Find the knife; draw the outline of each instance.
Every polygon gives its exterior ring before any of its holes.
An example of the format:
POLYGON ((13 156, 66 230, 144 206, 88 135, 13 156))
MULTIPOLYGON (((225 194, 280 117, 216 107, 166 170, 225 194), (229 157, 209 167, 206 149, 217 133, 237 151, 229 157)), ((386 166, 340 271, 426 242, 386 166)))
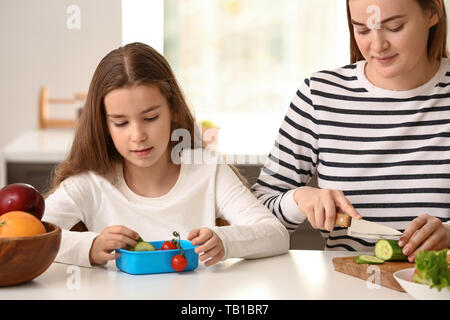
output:
POLYGON ((347 235, 360 238, 377 239, 383 238, 387 239, 398 240, 404 234, 399 231, 395 229, 376 223, 368 221, 361 219, 356 219, 346 214, 341 212, 337 212, 336 215, 335 225, 342 227, 347 227, 347 235))

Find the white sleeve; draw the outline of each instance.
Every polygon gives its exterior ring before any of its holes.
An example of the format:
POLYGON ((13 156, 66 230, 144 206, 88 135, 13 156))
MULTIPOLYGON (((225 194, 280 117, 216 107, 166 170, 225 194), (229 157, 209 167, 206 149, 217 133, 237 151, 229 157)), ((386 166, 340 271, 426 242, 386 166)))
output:
POLYGON ((58 225, 62 230, 62 235, 60 248, 54 261, 59 262, 87 267, 91 266, 89 259, 89 253, 93 240, 99 234, 95 232, 81 232, 69 231, 75 224, 81 221, 85 223, 84 215, 78 204, 83 203, 73 198, 66 189, 65 185, 63 182, 56 191, 45 200, 45 211, 42 220, 58 225))
POLYGON ((218 217, 226 219, 231 226, 215 227, 214 230, 222 240, 225 248, 225 255, 223 259, 232 258, 258 258, 285 253, 289 248, 289 234, 287 230, 273 214, 253 196, 249 189, 245 187, 236 175, 228 165, 218 165, 217 169, 216 184, 216 208, 218 217))

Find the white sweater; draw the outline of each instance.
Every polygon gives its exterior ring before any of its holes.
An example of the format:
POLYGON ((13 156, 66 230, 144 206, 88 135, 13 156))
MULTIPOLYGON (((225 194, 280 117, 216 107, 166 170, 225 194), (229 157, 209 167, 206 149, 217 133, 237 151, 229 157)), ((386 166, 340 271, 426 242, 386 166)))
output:
MULTIPOLYGON (((307 217, 294 202, 293 195, 298 187, 305 186, 317 173, 319 189, 341 190, 364 219, 403 231, 414 218, 425 213, 435 216, 445 223, 450 222, 450 59, 443 59, 439 70, 431 80, 417 88, 405 91, 392 91, 375 87, 364 75, 365 60, 334 70, 326 70, 315 73, 304 81, 294 97, 279 130, 278 136, 256 184, 253 186, 254 194, 276 215, 289 231, 293 232, 307 217)), ((346 228, 337 227, 331 232, 320 230, 326 240, 326 250, 373 251, 375 240, 348 237, 346 228)))
POLYGON ((88 172, 70 177, 63 181, 57 190, 46 199, 43 220, 59 225, 63 229, 61 246, 55 261, 83 266, 90 266, 89 253, 93 239, 106 227, 114 225, 123 225, 137 232, 146 241, 171 240, 173 231, 178 231, 182 239, 186 239, 189 232, 194 228, 207 227, 215 231, 223 242, 225 249, 224 260, 231 257, 242 258, 257 258, 285 253, 289 248, 289 235, 286 229, 266 207, 259 203, 249 190, 245 187, 229 166, 221 164, 188 164, 182 163, 179 177, 176 183, 168 193, 160 197, 152 198, 139 196, 129 189, 123 178, 122 165, 117 166, 118 181, 114 184, 105 178, 93 172, 88 172), (84 232, 67 231, 81 220, 90 231, 84 232), (216 227, 215 220, 218 216, 229 221, 230 226, 216 227))

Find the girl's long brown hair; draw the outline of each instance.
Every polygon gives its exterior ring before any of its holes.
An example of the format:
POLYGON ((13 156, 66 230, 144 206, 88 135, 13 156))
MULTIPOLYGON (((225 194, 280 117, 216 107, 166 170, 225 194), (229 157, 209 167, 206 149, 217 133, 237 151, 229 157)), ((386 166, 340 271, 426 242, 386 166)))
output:
MULTIPOLYGON (((444 3, 442 0, 442 7, 439 5, 438 0, 416 0, 420 6, 424 11, 429 10, 434 13, 437 13, 439 17, 439 21, 437 24, 430 28, 428 40, 428 57, 430 61, 439 61, 443 57, 447 58, 449 55, 447 48, 447 17, 444 3)), ((346 0, 347 4, 347 13, 348 25, 350 33, 350 64, 365 59, 361 53, 357 45, 354 34, 353 26, 351 22, 351 16, 349 6, 349 0, 346 0)))
MULTIPOLYGON (((77 125, 71 149, 66 159, 56 167, 53 173, 51 189, 46 195, 50 194, 68 177, 88 171, 92 171, 103 176, 107 176, 114 171, 115 164, 123 158, 116 149, 108 132, 105 115, 104 98, 106 94, 115 89, 124 88, 145 84, 157 86, 168 102, 171 113, 176 120, 172 124, 171 132, 179 127, 189 131, 191 139, 191 148, 198 146, 198 134, 199 130, 195 129, 196 123, 172 70, 164 57, 148 45, 141 43, 132 43, 114 50, 105 56, 100 62, 94 73, 89 89, 86 102, 77 125)), ((177 142, 169 141, 169 149, 171 150, 177 142)))

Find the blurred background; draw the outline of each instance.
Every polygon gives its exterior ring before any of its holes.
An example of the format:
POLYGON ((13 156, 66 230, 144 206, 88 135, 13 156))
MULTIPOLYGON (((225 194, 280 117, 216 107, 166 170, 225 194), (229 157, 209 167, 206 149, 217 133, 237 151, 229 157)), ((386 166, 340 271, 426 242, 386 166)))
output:
MULTIPOLYGON (((147 43, 165 55, 173 69, 197 118, 210 120, 220 127, 221 152, 237 154, 264 154, 270 152, 279 125, 299 85, 310 72, 346 64, 348 60, 345 2, 331 0, 81 0, 0 0, 0 68, 2 75, 0 81, 0 148, 25 131, 39 128, 38 108, 40 91, 43 86, 48 87, 48 96, 61 99, 73 98, 75 94, 86 93, 93 73, 101 58, 113 49, 130 42, 139 41, 147 43)), ((83 101, 75 102, 71 105, 50 105, 49 118, 73 118, 83 101)))
MULTIPOLYGON (((254 161, 239 168, 252 183, 256 180, 261 166, 272 147, 279 127, 291 100, 306 76, 315 71, 343 66, 349 63, 349 39, 344 0, 42 0, 0 0, 0 186, 14 182, 29 182, 44 192, 48 188, 49 174, 54 166, 64 158, 71 145, 74 124, 79 110, 83 105, 92 75, 98 63, 108 52, 127 43, 138 41, 151 45, 166 57, 174 70, 191 108, 199 121, 207 120, 220 130, 214 147, 224 154, 235 156, 256 157, 254 161)), ((444 0, 449 7, 450 0, 444 0)))

